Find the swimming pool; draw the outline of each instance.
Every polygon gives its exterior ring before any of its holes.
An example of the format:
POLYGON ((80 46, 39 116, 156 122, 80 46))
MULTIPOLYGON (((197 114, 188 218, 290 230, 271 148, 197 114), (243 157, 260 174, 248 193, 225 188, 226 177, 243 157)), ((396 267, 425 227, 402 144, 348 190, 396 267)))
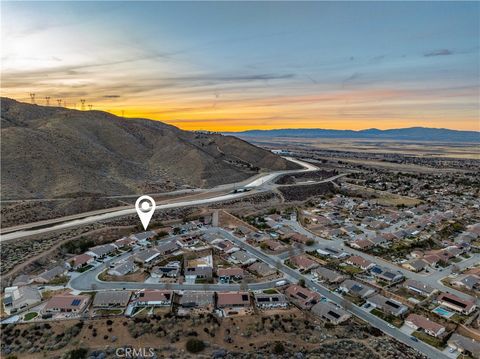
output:
POLYGON ((435 313, 446 318, 449 318, 454 315, 454 313, 447 310, 440 306, 436 308, 432 311, 435 313))

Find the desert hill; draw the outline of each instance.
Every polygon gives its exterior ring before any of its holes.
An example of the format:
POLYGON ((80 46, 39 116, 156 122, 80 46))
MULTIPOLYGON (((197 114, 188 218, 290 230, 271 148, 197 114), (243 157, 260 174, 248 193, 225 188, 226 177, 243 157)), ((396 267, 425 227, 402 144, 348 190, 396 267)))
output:
POLYGON ((296 165, 266 150, 257 147, 235 137, 216 134, 208 134, 185 131, 158 121, 143 119, 126 119, 101 111, 80 111, 57 107, 48 107, 18 102, 8 98, 1 98, 1 185, 2 199, 74 197, 80 195, 115 195, 136 194, 167 191, 189 186, 206 188, 220 184, 241 181, 262 170, 275 170, 294 169, 296 165))

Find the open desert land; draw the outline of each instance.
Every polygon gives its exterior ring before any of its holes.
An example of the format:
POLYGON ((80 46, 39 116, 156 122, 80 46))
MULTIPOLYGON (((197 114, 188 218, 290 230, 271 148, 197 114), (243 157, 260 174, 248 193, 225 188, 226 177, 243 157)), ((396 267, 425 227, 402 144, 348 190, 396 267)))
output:
POLYGON ((261 137, 249 138, 253 143, 274 147, 299 147, 313 149, 320 149, 332 151, 348 151, 370 153, 402 154, 419 157, 439 157, 452 158, 475 159, 480 160, 480 150, 478 144, 474 143, 468 143, 430 142, 408 141, 356 139, 299 138, 287 137, 281 138, 261 137))

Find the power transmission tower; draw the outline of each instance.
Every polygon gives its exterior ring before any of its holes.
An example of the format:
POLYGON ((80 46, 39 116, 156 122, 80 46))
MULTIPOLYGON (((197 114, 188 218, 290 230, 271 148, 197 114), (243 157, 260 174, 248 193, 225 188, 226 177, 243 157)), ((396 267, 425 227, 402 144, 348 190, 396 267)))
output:
POLYGON ((91 109, 92 111, 92 104, 90 104, 88 106, 90 111, 91 109))
POLYGON ((46 102, 46 105, 49 106, 50 104, 50 96, 46 96, 45 98, 46 102))
POLYGON ((61 107, 62 105, 62 99, 57 99, 58 106, 61 107))
POLYGON ((29 93, 31 99, 31 103, 34 104, 35 104, 35 93, 29 93))
POLYGON ((85 99, 80 99, 81 105, 81 110, 84 111, 85 109, 85 99))

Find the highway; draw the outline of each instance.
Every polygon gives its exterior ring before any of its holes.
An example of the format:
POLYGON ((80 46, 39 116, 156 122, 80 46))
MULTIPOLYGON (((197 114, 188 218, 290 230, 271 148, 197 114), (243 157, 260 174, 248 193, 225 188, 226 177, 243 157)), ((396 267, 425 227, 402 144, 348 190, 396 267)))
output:
MULTIPOLYGON (((30 224, 25 224, 19 227, 20 230, 3 229, 3 233, 0 237, 0 242, 24 238, 33 235, 41 234, 73 227, 90 224, 101 221, 129 215, 136 214, 136 210, 133 206, 125 209, 108 209, 96 211, 94 213, 80 214, 73 216, 64 217, 30 224)), ((256 193, 267 191, 272 188, 271 182, 278 177, 285 174, 313 171, 318 170, 317 166, 295 159, 288 157, 284 157, 290 161, 296 163, 304 167, 304 169, 279 171, 262 175, 250 181, 245 181, 236 185, 251 189, 249 192, 228 193, 206 198, 168 203, 160 204, 156 206, 157 210, 203 205, 236 199, 256 193)), ((233 186, 233 183, 227 186, 233 186)))

